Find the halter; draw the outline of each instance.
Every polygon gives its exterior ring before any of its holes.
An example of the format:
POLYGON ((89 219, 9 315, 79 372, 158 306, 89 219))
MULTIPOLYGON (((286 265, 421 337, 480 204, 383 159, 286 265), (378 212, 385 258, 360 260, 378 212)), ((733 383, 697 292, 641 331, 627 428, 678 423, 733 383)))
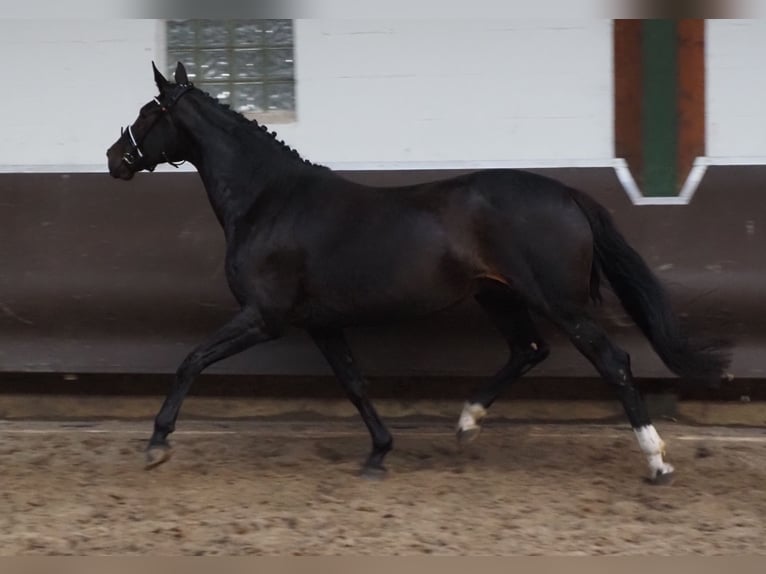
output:
MULTIPOLYGON (((168 112, 178 101, 181 97, 193 88, 193 83, 179 84, 167 103, 164 106, 157 97, 152 98, 160 107, 161 113, 157 115, 144 134, 142 140, 146 138, 148 134, 164 114, 168 112)), ((139 159, 144 157, 140 144, 133 132, 132 125, 128 125, 127 128, 121 128, 121 137, 127 132, 130 141, 131 149, 125 152, 122 159, 127 165, 132 165, 139 159)), ((169 160, 164 150, 161 155, 167 163, 177 168, 185 162, 175 163, 169 160)), ((153 172, 157 164, 145 167, 148 171, 153 172)), ((172 120, 172 116, 168 116, 172 120)))

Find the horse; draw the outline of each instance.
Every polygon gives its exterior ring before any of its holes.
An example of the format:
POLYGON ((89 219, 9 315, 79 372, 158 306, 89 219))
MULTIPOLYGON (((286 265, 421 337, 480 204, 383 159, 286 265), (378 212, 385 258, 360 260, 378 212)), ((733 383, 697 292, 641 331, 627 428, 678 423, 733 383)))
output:
POLYGON ((669 370, 684 378, 711 385, 722 380, 730 360, 727 343, 690 337, 682 327, 659 280, 616 227, 608 211, 587 194, 550 178, 521 170, 488 169, 433 182, 390 188, 371 187, 344 179, 329 168, 309 162, 257 121, 251 121, 193 85, 180 61, 171 82, 151 63, 159 94, 141 107, 137 118, 106 151, 110 176, 128 181, 140 170, 152 171, 161 163, 189 162, 196 168, 226 239, 225 270, 228 286, 240 306, 235 316, 185 357, 158 413, 146 451, 146 468, 154 468, 170 458, 169 435, 174 431, 180 408, 195 378, 208 366, 260 343, 277 339, 293 326, 305 330, 318 347, 368 429, 373 446, 362 464, 361 476, 380 479, 385 473, 384 459, 394 446, 392 436, 366 394, 366 384, 343 334, 346 328, 436 313, 472 297, 487 314, 509 346, 508 362, 490 379, 478 385, 464 405, 455 429, 460 442, 474 440, 490 407, 502 390, 549 356, 549 348, 535 325, 535 316, 547 318, 562 331, 617 394, 649 467, 649 480, 660 485, 673 479, 674 467, 665 460, 665 445, 650 419, 645 403, 633 380, 629 354, 615 344, 587 311, 591 301, 599 302, 601 280, 605 277, 627 312, 669 370))

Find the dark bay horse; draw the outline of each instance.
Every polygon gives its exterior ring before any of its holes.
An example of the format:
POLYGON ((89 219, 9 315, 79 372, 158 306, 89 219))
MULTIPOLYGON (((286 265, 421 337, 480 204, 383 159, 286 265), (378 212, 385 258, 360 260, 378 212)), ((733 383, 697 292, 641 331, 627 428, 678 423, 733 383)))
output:
POLYGON ((649 463, 651 479, 666 483, 674 469, 663 460, 664 447, 632 378, 628 353, 616 346, 588 314, 589 299, 598 299, 600 278, 605 276, 625 308, 669 369, 680 376, 712 383, 721 379, 729 362, 725 346, 694 340, 683 333, 660 284, 640 256, 617 231, 607 210, 586 195, 549 178, 517 170, 487 170, 433 183, 382 189, 349 182, 327 168, 309 163, 260 125, 250 121, 193 86, 180 62, 171 83, 154 67, 158 95, 142 107, 136 120, 107 151, 110 175, 129 181, 139 170, 153 170, 159 163, 189 161, 196 167, 226 238, 225 266, 228 283, 242 310, 188 355, 178 369, 175 382, 156 417, 147 452, 147 467, 157 466, 169 457, 168 435, 173 432, 181 405, 195 377, 210 365, 257 344, 280 337, 289 325, 305 328, 320 349, 369 430, 373 447, 362 468, 370 477, 384 473, 383 460, 392 447, 392 437, 365 393, 365 384, 344 338, 344 327, 433 313, 474 296, 509 344, 508 363, 467 401, 458 423, 458 436, 466 441, 476 435, 482 418, 502 389, 547 357, 549 349, 533 323, 531 312, 551 319, 615 390, 649 463))

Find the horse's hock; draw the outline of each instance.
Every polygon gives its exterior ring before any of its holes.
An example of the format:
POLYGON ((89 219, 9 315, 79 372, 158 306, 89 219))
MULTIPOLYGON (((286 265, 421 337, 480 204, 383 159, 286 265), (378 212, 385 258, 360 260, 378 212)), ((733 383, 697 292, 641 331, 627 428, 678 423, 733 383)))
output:
MULTIPOLYGON (((43 390, 100 392, 96 376, 115 388, 161 394, 166 388, 164 382, 191 348, 229 318, 236 307, 223 275, 223 238, 196 174, 157 174, 141 177, 140 184, 125 186, 102 174, 0 174, 0 228, 6 231, 0 246, 0 365, 7 393, 43 390)), ((718 391, 682 386, 681 398, 722 398, 746 401, 764 397, 765 366, 760 357, 766 337, 763 295, 766 291, 766 260, 763 256, 766 207, 759 184, 766 175, 765 168, 718 167, 709 169, 690 206, 632 206, 611 169, 548 170, 544 172, 585 191, 611 210, 621 230, 668 286, 679 314, 712 334, 734 337, 733 382, 718 391)), ((365 373, 374 379, 373 394, 399 398, 446 398, 458 409, 466 390, 501 366, 506 357, 505 344, 472 302, 430 319, 385 327, 351 330, 348 336, 365 373)), ((265 394, 277 397, 340 397, 322 356, 304 334, 296 332, 283 339, 257 347, 211 367, 195 388, 204 394, 265 394), (249 379, 236 378, 229 390, 214 376, 249 375, 249 379), (316 385, 316 377, 328 378, 325 384, 316 385)), ((591 367, 563 337, 541 324, 551 346, 550 358, 521 380, 509 393, 516 399, 586 398, 593 393, 609 394, 591 367)), ((663 390, 672 378, 608 291, 606 305, 593 311, 631 357, 635 376, 650 388, 663 390)), ((383 185, 439 179, 457 172, 358 172, 343 174, 351 179, 383 185)), ((678 407, 659 397, 653 408, 675 413, 678 407)))

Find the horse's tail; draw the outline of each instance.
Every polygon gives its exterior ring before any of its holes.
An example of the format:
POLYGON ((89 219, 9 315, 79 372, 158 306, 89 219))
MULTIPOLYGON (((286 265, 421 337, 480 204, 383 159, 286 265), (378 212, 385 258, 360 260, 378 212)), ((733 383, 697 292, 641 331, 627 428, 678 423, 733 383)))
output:
MULTIPOLYGON (((585 214, 593 231, 595 264, 606 276, 625 309, 647 338, 658 355, 671 371, 684 378, 701 379, 713 384, 720 382, 730 362, 727 343, 720 341, 691 340, 682 330, 678 318, 671 308, 669 298, 659 281, 641 257, 628 243, 618 230, 606 209, 588 196, 576 190, 571 190, 573 199, 585 214)), ((591 281, 592 286, 598 282, 591 281)))

